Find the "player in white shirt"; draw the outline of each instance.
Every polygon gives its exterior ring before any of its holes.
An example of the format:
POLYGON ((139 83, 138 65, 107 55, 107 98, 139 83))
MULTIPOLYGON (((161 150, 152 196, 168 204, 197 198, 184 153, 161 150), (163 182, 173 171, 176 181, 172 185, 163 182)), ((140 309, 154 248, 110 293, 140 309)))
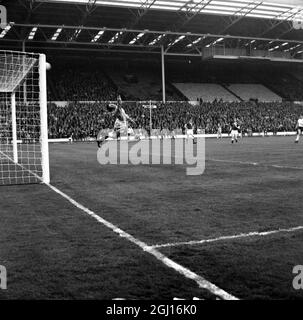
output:
POLYGON ((187 137, 187 141, 192 140, 194 144, 196 144, 196 140, 194 134, 194 126, 192 120, 189 121, 189 122, 185 124, 184 129, 185 127, 185 132, 187 137))
POLYGON ((128 133, 130 133, 128 123, 129 121, 133 123, 135 123, 135 122, 130 116, 126 114, 125 110, 122 107, 122 101, 120 96, 118 96, 117 102, 117 106, 116 104, 110 104, 107 106, 107 110, 115 120, 114 126, 114 130, 113 131, 103 130, 103 129, 99 131, 97 138, 97 143, 99 148, 100 148, 103 142, 109 138, 113 138, 120 139, 122 134, 128 137, 128 133))
POLYGON ((295 143, 299 143, 300 136, 303 132, 303 116, 302 114, 298 120, 296 128, 297 132, 297 137, 295 141, 295 143))
POLYGON ((185 127, 185 132, 188 140, 190 138, 194 139, 194 130, 192 121, 188 121, 190 122, 186 123, 184 127, 185 127))
POLYGON ((222 127, 220 123, 219 122, 217 129, 217 139, 222 139, 222 127))

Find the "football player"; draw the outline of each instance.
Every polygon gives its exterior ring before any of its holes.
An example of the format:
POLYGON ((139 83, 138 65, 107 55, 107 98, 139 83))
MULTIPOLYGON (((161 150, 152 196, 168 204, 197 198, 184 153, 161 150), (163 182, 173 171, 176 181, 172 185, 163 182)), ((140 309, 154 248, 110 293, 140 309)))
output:
POLYGON ((115 138, 117 139, 121 138, 121 134, 127 136, 128 134, 128 123, 129 121, 133 123, 135 123, 135 121, 128 115, 127 114, 122 106, 122 101, 120 96, 118 96, 117 103, 118 104, 112 104, 112 103, 107 106, 107 110, 115 120, 114 126, 114 130, 112 131, 106 132, 105 130, 101 130, 98 135, 97 138, 97 143, 99 148, 101 147, 102 143, 110 137, 111 138, 115 138))
POLYGON ((295 143, 299 143, 300 136, 303 132, 303 115, 301 115, 297 122, 296 128, 297 132, 297 137, 295 141, 295 143))

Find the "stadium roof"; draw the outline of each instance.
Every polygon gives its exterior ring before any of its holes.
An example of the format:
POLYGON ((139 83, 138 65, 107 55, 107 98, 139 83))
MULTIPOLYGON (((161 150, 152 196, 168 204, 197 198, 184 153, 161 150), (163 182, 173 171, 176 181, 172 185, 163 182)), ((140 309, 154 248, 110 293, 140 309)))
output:
POLYGON ((272 53, 282 51, 294 57, 303 52, 303 30, 296 30, 292 22, 303 16, 303 8, 297 5, 303 1, 292 1, 278 0, 272 3, 266 1, 244 0, 232 0, 228 1, 218 0, 129 0, 28 0, 21 1, 17 0, 1 1, 7 8, 10 25, 0 32, 0 47, 5 48, 21 49, 23 43, 28 48, 62 49, 122 51, 145 52, 159 52, 160 47, 164 47, 165 53, 173 55, 203 55, 203 50, 216 47, 245 50, 249 48, 258 52, 265 50, 272 53))
POLYGON ((294 16, 301 15, 300 2, 302 7, 302 1, 296 0, 284 1, 286 0, 270 1, 236 0, 152 0, 94 0, 90 1, 86 0, 38 0, 41 2, 50 2, 76 4, 86 4, 90 2, 100 6, 107 6, 131 8, 146 8, 153 10, 179 11, 185 13, 189 11, 193 13, 205 14, 228 15, 245 16, 250 17, 284 20, 293 20, 294 16))

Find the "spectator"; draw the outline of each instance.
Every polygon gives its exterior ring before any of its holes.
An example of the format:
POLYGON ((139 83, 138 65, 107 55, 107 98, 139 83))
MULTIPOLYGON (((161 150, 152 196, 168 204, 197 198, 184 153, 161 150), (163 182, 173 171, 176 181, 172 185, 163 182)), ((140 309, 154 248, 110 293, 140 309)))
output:
MULTIPOLYGON (((287 102, 258 103, 250 102, 235 102, 229 103, 215 100, 213 103, 203 102, 202 105, 193 106, 186 102, 177 103, 158 103, 152 114, 153 128, 173 130, 182 130, 185 124, 192 119, 195 128, 204 129, 206 134, 212 134, 217 133, 218 123, 221 123, 223 133, 227 133, 234 118, 237 118, 241 126, 242 132, 262 132, 293 131, 295 127, 297 119, 302 112, 302 106, 297 105, 287 102)), ((71 136, 76 140, 84 140, 90 137, 95 137, 101 128, 112 128, 114 119, 109 114, 105 113, 105 103, 90 103, 71 103, 66 107, 57 107, 53 104, 49 106, 49 138, 67 138, 71 136)), ((134 119, 136 119, 136 128, 141 128, 149 131, 149 110, 144 108, 138 103, 124 103, 123 106, 128 114, 134 119)))

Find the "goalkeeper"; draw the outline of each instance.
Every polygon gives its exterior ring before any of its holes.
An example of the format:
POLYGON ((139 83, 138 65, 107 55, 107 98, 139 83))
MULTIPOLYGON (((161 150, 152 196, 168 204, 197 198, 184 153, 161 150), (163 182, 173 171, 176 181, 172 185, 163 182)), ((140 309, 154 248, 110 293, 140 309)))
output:
POLYGON ((97 140, 98 147, 100 148, 103 142, 109 138, 114 138, 118 139, 121 138, 121 134, 127 136, 128 132, 128 123, 129 121, 135 124, 135 122, 125 111, 122 107, 122 100, 120 96, 118 96, 117 102, 117 106, 116 104, 110 104, 107 106, 107 110, 115 120, 114 126, 114 130, 107 133, 106 134, 104 130, 102 130, 98 133, 97 140))

